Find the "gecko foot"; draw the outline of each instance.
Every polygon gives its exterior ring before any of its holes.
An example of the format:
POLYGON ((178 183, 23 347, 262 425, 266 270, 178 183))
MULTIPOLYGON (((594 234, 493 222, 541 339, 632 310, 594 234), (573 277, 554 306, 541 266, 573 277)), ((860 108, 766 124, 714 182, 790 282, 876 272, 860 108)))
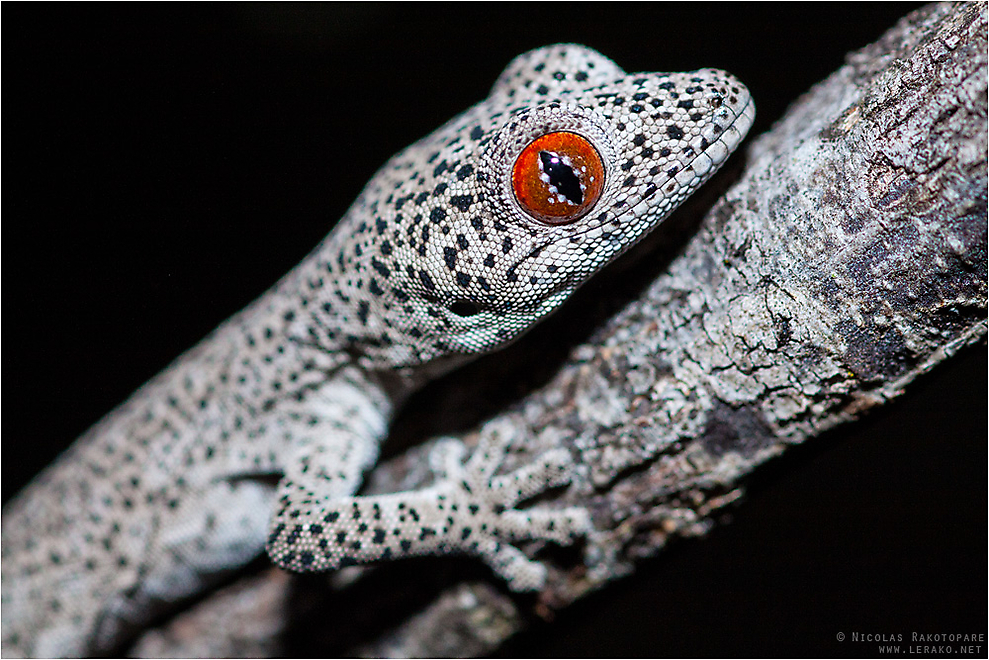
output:
POLYGON ((289 491, 269 537, 268 552, 277 565, 292 571, 313 572, 407 556, 466 554, 481 558, 516 591, 538 590, 546 583, 546 566, 530 558, 514 544, 523 540, 541 540, 567 546, 592 529, 588 511, 576 507, 557 509, 545 505, 516 510, 515 505, 546 490, 570 482, 573 464, 570 454, 562 449, 550 450, 535 458, 532 462, 507 473, 496 474, 509 447, 509 442, 491 440, 482 442, 465 462, 466 447, 454 439, 441 440, 429 456, 430 465, 439 478, 430 486, 419 490, 364 497, 331 498, 294 505, 289 491))
POLYGON ((517 504, 548 489, 568 483, 572 475, 572 456, 564 449, 551 450, 539 456, 532 462, 508 473, 495 476, 508 449, 483 440, 465 464, 460 462, 466 450, 459 441, 448 440, 438 444, 431 461, 443 479, 435 487, 443 509, 460 515, 447 517, 444 529, 448 544, 456 551, 472 554, 482 559, 517 592, 541 589, 546 579, 546 568, 514 546, 514 542, 522 540, 544 540, 567 546, 591 529, 590 517, 585 509, 574 507, 559 509, 544 506, 516 509, 517 504))

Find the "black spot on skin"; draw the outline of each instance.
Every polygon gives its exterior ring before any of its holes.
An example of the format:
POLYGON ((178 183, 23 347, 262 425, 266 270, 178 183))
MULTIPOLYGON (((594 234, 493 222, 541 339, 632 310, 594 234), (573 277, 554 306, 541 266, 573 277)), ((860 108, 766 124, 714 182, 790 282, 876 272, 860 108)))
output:
POLYGON ((502 250, 504 254, 508 254, 511 250, 513 244, 510 236, 506 236, 503 241, 502 246, 502 250))
POLYGON ((488 268, 494 267, 495 263, 493 254, 489 253, 485 258, 483 262, 483 265, 488 268))
POLYGON ((456 196, 451 196, 449 201, 451 205, 459 209, 460 211, 465 212, 469 210, 473 202, 473 195, 458 195, 456 196))
POLYGON ((385 264, 372 257, 371 262, 372 267, 383 277, 388 278, 390 275, 390 271, 385 264))
POLYGON ((473 173, 473 166, 469 164, 462 167, 457 171, 456 176, 458 181, 462 181, 473 173))
POLYGON ((461 272, 456 272, 456 278, 457 284, 462 287, 467 287, 471 280, 471 275, 461 272))
POLYGON ((447 218, 447 214, 444 208, 438 207, 434 207, 430 213, 430 219, 434 224, 438 224, 447 218))
POLYGON ((302 532, 302 529, 301 525, 296 525, 291 531, 286 538, 285 541, 287 545, 293 545, 298 539, 302 532))
POLYGON ((684 138, 684 133, 682 129, 675 125, 671 125, 667 127, 667 134, 672 138, 676 140, 680 140, 684 138))
POLYGON ((268 545, 274 544, 285 528, 285 523, 279 523, 272 531, 269 536, 268 541, 268 545))
POLYGON ((361 324, 366 326, 369 312, 369 305, 367 301, 361 301, 358 306, 357 314, 361 324))
POLYGON ((420 280, 425 288, 430 291, 435 291, 435 286, 431 278, 427 272, 423 270, 420 270, 419 273, 420 280))
POLYGON ((444 256, 444 261, 448 269, 452 271, 455 270, 456 263, 458 254, 457 250, 448 246, 443 248, 444 256))

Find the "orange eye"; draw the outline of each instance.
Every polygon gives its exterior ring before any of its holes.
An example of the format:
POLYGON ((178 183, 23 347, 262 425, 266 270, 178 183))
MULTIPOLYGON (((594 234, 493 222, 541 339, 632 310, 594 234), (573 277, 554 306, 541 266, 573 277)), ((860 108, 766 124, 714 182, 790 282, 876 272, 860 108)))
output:
POLYGON ((555 132, 541 136, 528 145, 519 156, 514 165, 512 175, 512 186, 516 198, 524 210, 538 220, 551 225, 568 224, 578 219, 591 209, 600 197, 604 183, 604 168, 600 155, 590 142, 577 134, 569 132, 555 132))

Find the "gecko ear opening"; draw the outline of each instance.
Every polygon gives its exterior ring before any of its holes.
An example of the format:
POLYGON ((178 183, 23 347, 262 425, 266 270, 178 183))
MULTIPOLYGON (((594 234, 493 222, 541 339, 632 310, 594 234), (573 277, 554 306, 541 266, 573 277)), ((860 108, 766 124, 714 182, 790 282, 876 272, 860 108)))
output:
POLYGON ((479 306, 473 302, 465 301, 458 301, 453 303, 449 307, 450 311, 455 314, 462 317, 467 317, 475 315, 481 311, 479 306))

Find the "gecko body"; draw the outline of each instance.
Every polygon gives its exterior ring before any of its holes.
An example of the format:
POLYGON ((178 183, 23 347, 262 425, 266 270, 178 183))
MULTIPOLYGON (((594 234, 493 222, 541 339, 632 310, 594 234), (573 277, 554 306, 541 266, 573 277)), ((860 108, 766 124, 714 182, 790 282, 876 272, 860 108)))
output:
POLYGON ((542 539, 566 545, 590 529, 589 515, 581 509, 515 508, 516 503, 569 480, 573 457, 562 447, 511 473, 497 472, 505 447, 486 444, 469 456, 455 440, 438 445, 435 484, 420 491, 355 498, 363 473, 375 463, 393 413, 412 390, 463 361, 506 345, 554 310, 582 283, 651 230, 727 159, 751 125, 755 109, 743 84, 722 70, 628 74, 597 52, 577 45, 555 45, 522 54, 499 77, 488 98, 386 162, 321 245, 263 296, 225 323, 99 422, 31 483, 3 512, 2 631, 4 655, 89 655, 118 649, 152 618, 266 552, 277 565, 296 571, 322 571, 352 564, 426 554, 463 553, 479 557, 515 591, 539 589, 546 569, 512 544, 519 539, 542 539))

